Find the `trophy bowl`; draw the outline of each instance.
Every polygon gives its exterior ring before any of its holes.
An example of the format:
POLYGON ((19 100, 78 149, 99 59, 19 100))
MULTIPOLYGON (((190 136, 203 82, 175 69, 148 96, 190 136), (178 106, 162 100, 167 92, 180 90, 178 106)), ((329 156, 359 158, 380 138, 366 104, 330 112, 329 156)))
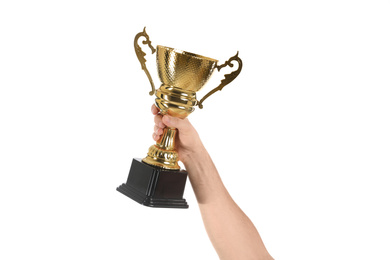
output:
POLYGON ((158 74, 160 79, 163 84, 172 86, 189 91, 197 92, 204 86, 212 74, 217 64, 218 60, 187 52, 171 48, 158 45, 157 48, 157 60, 158 74))

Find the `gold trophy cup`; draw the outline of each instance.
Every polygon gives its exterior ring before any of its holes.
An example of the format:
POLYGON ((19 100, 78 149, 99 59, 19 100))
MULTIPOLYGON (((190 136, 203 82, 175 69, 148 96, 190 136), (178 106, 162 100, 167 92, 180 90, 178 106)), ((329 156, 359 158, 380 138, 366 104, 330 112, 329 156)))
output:
MULTIPOLYGON (((208 97, 234 80, 242 70, 242 61, 237 54, 221 65, 217 65, 218 61, 207 57, 158 45, 156 54, 158 74, 162 83, 159 89, 155 90, 154 83, 146 66, 145 54, 138 43, 140 37, 146 38, 141 42, 151 48, 152 54, 156 52, 145 29, 136 35, 134 41, 135 52, 140 63, 150 82, 152 89, 149 94, 156 94, 155 104, 160 109, 160 113, 184 119, 194 111, 196 105, 203 109, 203 103, 208 97), (229 74, 225 74, 219 86, 207 93, 199 102, 196 98, 196 93, 203 88, 216 68, 219 72, 225 66, 234 67, 233 61, 238 62, 238 68, 229 74)), ((183 196, 187 175, 186 170, 180 170, 178 154, 175 148, 175 137, 178 129, 166 127, 161 138, 149 148, 147 155, 144 159, 134 159, 129 174, 126 184, 119 186, 117 190, 132 199, 146 206, 176 208, 189 208, 183 196)))

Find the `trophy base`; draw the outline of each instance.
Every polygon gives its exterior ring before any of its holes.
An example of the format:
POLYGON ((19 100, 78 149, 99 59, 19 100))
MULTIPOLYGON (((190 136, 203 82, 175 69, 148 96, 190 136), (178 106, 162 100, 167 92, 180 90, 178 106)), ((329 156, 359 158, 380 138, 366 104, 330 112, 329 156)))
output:
POLYGON ((117 190, 126 196, 143 205, 151 207, 168 208, 188 208, 188 205, 183 196, 188 173, 186 171, 168 170, 163 169, 146 164, 141 159, 135 158, 133 160, 126 184, 124 183, 117 188, 117 190))

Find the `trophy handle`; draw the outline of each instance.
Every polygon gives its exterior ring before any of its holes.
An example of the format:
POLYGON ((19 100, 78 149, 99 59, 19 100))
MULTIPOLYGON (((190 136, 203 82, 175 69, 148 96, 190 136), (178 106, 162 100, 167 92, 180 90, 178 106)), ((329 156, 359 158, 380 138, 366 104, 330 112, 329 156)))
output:
POLYGON ((201 110, 203 107, 202 103, 203 103, 205 99, 216 92, 216 91, 221 90, 227 85, 233 81, 240 73, 242 69, 242 60, 238 57, 238 53, 234 56, 233 56, 223 64, 221 65, 216 66, 219 72, 221 68, 226 67, 226 66, 233 67, 232 61, 237 61, 239 66, 237 69, 229 74, 224 75, 225 77, 221 82, 219 86, 212 90, 203 97, 200 101, 198 105, 198 106, 201 110))
POLYGON ((154 47, 151 44, 151 42, 147 33, 146 32, 146 27, 144 27, 144 30, 136 35, 134 41, 134 46, 136 54, 138 59, 141 64, 141 67, 144 71, 148 78, 150 82, 152 89, 153 90, 149 92, 149 95, 153 95, 155 91, 155 88, 153 80, 146 66, 146 59, 144 58, 146 55, 138 44, 138 40, 140 37, 144 37, 147 39, 141 42, 145 45, 148 45, 152 52, 152 54, 156 51, 154 47))

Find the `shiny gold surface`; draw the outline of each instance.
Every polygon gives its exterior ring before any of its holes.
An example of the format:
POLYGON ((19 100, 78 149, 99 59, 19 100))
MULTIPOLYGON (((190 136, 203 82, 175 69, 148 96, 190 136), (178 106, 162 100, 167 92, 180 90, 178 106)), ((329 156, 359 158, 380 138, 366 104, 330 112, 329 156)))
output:
POLYGON ((182 119, 186 117, 196 109, 194 107, 197 103, 196 96, 195 92, 187 91, 170 86, 166 85, 162 85, 156 92, 156 97, 155 104, 160 110, 162 114, 167 114, 176 117, 182 118, 182 119))
POLYGON ((152 54, 156 51, 154 47, 151 44, 151 42, 147 33, 146 32, 146 28, 145 26, 144 30, 136 35, 134 41, 134 46, 136 54, 138 59, 141 64, 141 67, 144 71, 148 78, 150 82, 152 89, 153 90, 149 92, 150 95, 154 95, 155 89, 154 83, 150 74, 146 66, 146 59, 144 58, 146 55, 142 50, 138 43, 138 38, 143 37, 147 40, 142 41, 143 44, 148 45, 152 52, 152 54))
POLYGON ((159 78, 164 85, 174 86, 174 87, 188 91, 198 92, 203 87, 210 77, 216 66, 218 61, 214 59, 209 58, 199 55, 159 45, 157 48, 157 65, 159 78))
POLYGON ((204 100, 216 92, 216 91, 221 90, 227 85, 233 81, 240 73, 242 69, 242 60, 238 57, 238 53, 234 56, 233 56, 223 64, 217 66, 217 70, 219 71, 223 68, 227 66, 232 67, 234 66, 232 62, 232 61, 236 61, 238 64, 238 68, 234 71, 229 74, 225 74, 224 77, 219 86, 212 90, 203 97, 198 104, 199 108, 203 109, 203 104, 204 100))
POLYGON ((175 137, 178 129, 166 127, 162 136, 157 142, 156 144, 150 147, 146 157, 142 160, 146 163, 160 167, 166 169, 175 170, 179 170, 180 168, 178 164, 178 154, 175 148, 175 137))
MULTIPOLYGON (((161 113, 184 119, 195 110, 196 104, 202 109, 204 100, 233 81, 239 74, 242 68, 242 62, 238 55, 238 53, 221 65, 217 66, 218 61, 207 57, 171 48, 158 45, 156 54, 158 74, 162 84, 159 89, 155 90, 153 81, 146 67, 146 61, 144 57, 146 55, 138 44, 138 38, 143 37, 146 39, 142 43, 149 46, 153 54, 155 51, 144 28, 144 31, 137 34, 134 41, 135 51, 143 69, 149 80, 152 87, 150 94, 156 94, 155 104, 160 109, 161 113), (218 86, 205 95, 200 102, 196 99, 196 93, 203 88, 211 76, 215 68, 219 71, 226 66, 233 67, 233 61, 237 62, 238 68, 229 74, 224 74, 225 77, 218 86)), ((175 148, 175 137, 178 130, 166 127, 163 134, 158 142, 149 148, 147 155, 143 160, 145 163, 166 169, 175 170, 179 170, 178 161, 178 154, 175 148)))

